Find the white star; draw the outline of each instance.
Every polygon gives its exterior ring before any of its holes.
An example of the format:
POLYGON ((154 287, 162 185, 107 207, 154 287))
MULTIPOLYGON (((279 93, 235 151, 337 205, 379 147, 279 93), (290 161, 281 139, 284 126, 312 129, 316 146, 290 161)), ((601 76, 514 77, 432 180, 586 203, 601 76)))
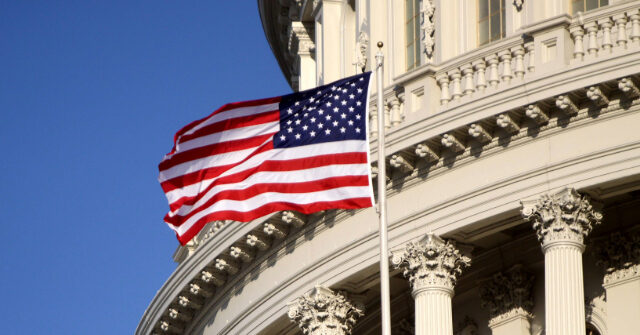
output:
POLYGON ((298 133, 295 135, 296 139, 300 139, 301 138, 301 134, 298 133))
POLYGON ((362 88, 358 88, 357 91, 358 93, 362 93, 363 89, 362 88))
POLYGON ((309 120, 313 123, 317 120, 315 119, 317 118, 313 117, 309 120))
POLYGON ((361 129, 360 131, 360 128, 357 128, 355 129, 357 133, 360 133, 361 129))
POLYGON ((354 94, 350 94, 349 97, 349 99, 354 99, 355 97, 355 95, 354 94))
POLYGON ((299 125, 301 122, 302 121, 298 119, 295 121, 296 125, 299 125))
POLYGON ((301 103, 298 101, 297 101, 295 102, 295 106, 297 106, 301 103))
POLYGON ((357 85, 355 83, 352 83, 349 85, 353 87, 357 85))
POLYGON ((290 133, 294 130, 292 129, 294 128, 290 127, 286 130, 290 133))
POLYGON ((314 108, 316 107, 312 106, 307 109, 310 111, 312 111, 316 109, 314 108))
POLYGON ((309 100, 310 102, 314 102, 315 100, 312 96, 309 100))
POLYGON ((323 115, 324 111, 323 110, 319 110, 318 113, 319 115, 323 115))
POLYGON ((332 86, 331 89, 333 91, 334 91, 338 88, 336 86, 332 86))
POLYGON ((326 118, 326 120, 331 120, 331 115, 328 115, 324 118, 326 118))
POLYGON ((348 108, 349 112, 353 112, 354 111, 354 107, 351 106, 348 108))
POLYGON ((306 131, 308 128, 307 124, 306 126, 305 124, 302 128, 304 128, 302 129, 306 131))
POLYGON ((280 137, 281 141, 285 141, 286 137, 283 135, 281 136, 280 137))
POLYGON ((308 117, 309 113, 304 113, 304 115, 303 115, 305 118, 308 117))
POLYGON ((360 114, 356 114, 356 119, 360 120, 361 119, 361 115, 360 114))
POLYGON ((294 113, 293 112, 293 111, 290 107, 288 110, 287 108, 287 113, 290 114, 294 113))
POLYGON ((346 131, 347 130, 343 127, 341 128, 340 129, 341 133, 345 133, 346 131))
POLYGON ((321 123, 319 123, 318 126, 319 129, 322 129, 323 128, 323 124, 321 123))
POLYGON ((334 107, 333 111, 337 113, 339 110, 339 108, 338 107, 334 107))
POLYGON ((323 92, 319 90, 318 92, 317 90, 317 95, 321 95, 322 93, 323 92))
POLYGON ((362 76, 359 80, 359 81, 363 81, 364 80, 362 76))
POLYGON ((334 121, 333 124, 334 127, 338 127, 336 126, 340 123, 338 121, 334 121))
POLYGON ((288 120, 287 123, 287 125, 290 125, 293 121, 292 120, 288 120))
POLYGON ((310 134, 311 137, 315 137, 316 132, 315 131, 311 131, 310 134))
POLYGON ((328 136, 331 132, 331 130, 330 129, 326 129, 325 132, 328 136))
POLYGON ((349 120, 348 123, 349 126, 352 126, 354 124, 353 120, 349 120))
POLYGON ((347 104, 347 101, 343 100, 342 99, 341 103, 343 106, 347 104))
POLYGON ((347 115, 344 113, 342 113, 341 116, 342 119, 345 119, 347 115))
POLYGON ((361 101, 357 101, 356 104, 358 106, 360 106, 362 104, 361 101))
POLYGON ((348 90, 345 88, 341 91, 344 93, 347 93, 348 90))
POLYGON ((332 105, 331 102, 327 102, 326 105, 328 107, 330 107, 332 105))
POLYGON ((334 100, 339 100, 339 96, 337 94, 334 96, 334 100))

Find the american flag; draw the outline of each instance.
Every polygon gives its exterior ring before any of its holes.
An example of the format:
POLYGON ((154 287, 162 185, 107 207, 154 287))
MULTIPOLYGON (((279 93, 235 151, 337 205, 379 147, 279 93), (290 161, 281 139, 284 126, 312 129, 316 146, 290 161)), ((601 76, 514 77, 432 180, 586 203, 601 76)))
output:
POLYGON ((368 154, 368 103, 371 72, 347 78, 309 90, 273 98, 227 104, 206 117, 191 123, 176 133, 173 148, 159 164, 159 181, 168 199, 170 210, 164 220, 175 232, 181 244, 187 243, 209 222, 220 220, 250 221, 280 210, 294 210, 305 214, 333 208, 352 209, 372 206, 373 193, 369 183, 370 177, 368 154))

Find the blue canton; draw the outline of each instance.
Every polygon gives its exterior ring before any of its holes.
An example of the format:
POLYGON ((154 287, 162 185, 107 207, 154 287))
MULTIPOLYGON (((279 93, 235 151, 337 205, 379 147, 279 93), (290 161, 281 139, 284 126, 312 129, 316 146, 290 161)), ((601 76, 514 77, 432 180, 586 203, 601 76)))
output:
POLYGON ((274 135, 274 148, 280 148, 293 147, 318 143, 348 140, 366 140, 368 119, 366 115, 367 97, 369 82, 371 71, 363 74, 350 77, 316 88, 283 96, 279 105, 280 113, 280 131, 274 135))

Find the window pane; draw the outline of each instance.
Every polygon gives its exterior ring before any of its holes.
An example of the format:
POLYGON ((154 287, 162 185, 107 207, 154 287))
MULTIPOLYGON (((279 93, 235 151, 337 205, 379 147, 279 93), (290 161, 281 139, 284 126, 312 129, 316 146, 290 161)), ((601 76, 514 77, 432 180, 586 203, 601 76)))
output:
POLYGON ((479 32, 478 37, 479 35, 479 44, 482 45, 488 43, 489 39, 489 33, 488 26, 489 28, 489 23, 488 19, 486 19, 479 22, 479 27, 478 25, 479 32))
POLYGON ((414 42, 414 23, 411 21, 409 21, 406 26, 406 34, 407 44, 410 44, 414 42))
POLYGON ((414 45, 412 44, 407 47, 407 69, 411 69, 413 68, 415 64, 414 51, 414 45))
POLYGON ((415 0, 405 0, 405 10, 406 8, 405 20, 408 21, 413 17, 413 1, 415 0))
POLYGON ((504 13, 504 6, 502 11, 500 15, 501 17, 501 23, 500 36, 501 38, 505 36, 506 19, 506 15, 504 13))
POLYGON ((479 3, 479 13, 478 11, 479 16, 479 20, 484 18, 488 17, 488 1, 490 0, 480 0, 479 3))
POLYGON ((490 40, 493 41, 499 39, 501 34, 500 31, 500 20, 499 15, 492 15, 490 19, 491 23, 490 29, 491 35, 490 40))
POLYGON ((592 10, 598 8, 598 0, 586 0, 586 10, 592 10))
POLYGON ((498 11, 500 10, 500 2, 503 0, 490 0, 491 4, 491 14, 493 14, 498 11))
POLYGON ((607 0, 600 0, 600 7, 605 6, 609 4, 609 1, 607 0))
POLYGON ((572 0, 571 4, 572 8, 572 14, 575 14, 580 11, 584 11, 584 0, 572 0))

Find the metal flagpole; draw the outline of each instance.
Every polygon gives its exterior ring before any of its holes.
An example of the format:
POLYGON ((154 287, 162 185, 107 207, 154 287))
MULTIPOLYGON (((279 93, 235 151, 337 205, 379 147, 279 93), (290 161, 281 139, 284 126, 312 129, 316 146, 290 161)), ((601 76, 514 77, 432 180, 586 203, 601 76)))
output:
POLYGON ((387 241, 388 241, 387 232, 386 199, 386 169, 385 140, 385 128, 383 96, 383 61, 384 57, 382 51, 383 43, 378 41, 377 45, 379 49, 375 57, 376 61, 377 96, 378 112, 378 209, 380 227, 380 255, 381 299, 382 335, 391 335, 390 300, 389 275, 389 265, 387 241))

